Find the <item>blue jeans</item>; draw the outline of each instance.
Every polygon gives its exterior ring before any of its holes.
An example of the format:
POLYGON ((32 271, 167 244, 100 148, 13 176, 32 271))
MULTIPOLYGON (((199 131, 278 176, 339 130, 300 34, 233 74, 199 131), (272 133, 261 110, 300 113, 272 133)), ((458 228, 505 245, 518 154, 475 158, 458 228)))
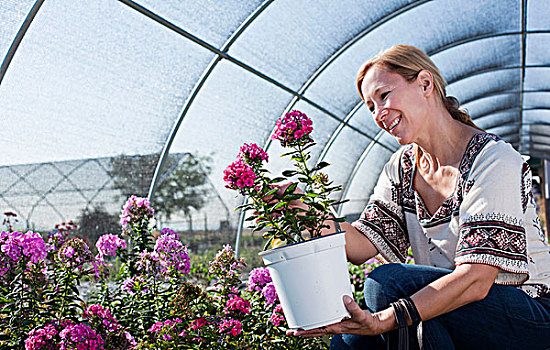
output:
MULTIPOLYGON (((466 305, 447 313, 423 322, 423 349, 466 349, 470 350, 511 349, 550 349, 550 298, 533 299, 519 289, 509 286, 493 285, 487 297, 482 300, 466 305)), ((395 264, 386 264, 375 269, 366 279, 364 293, 368 311, 376 312, 388 307, 389 303, 413 294, 431 282, 451 272, 451 270, 419 265, 395 264)), ((385 350, 389 340, 390 349, 397 347, 396 330, 380 336, 334 335, 330 348, 335 350, 346 349, 378 349, 385 350)), ((418 349, 415 329, 409 327, 411 349, 418 349)))

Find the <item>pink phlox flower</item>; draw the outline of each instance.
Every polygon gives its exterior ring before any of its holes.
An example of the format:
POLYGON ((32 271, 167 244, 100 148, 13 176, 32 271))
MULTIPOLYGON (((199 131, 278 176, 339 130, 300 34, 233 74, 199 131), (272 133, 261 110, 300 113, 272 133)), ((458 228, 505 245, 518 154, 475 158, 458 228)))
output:
POLYGON ((25 350, 42 350, 57 349, 54 337, 59 333, 55 327, 51 324, 47 324, 42 328, 38 328, 34 329, 29 332, 28 337, 25 341, 25 350))
POLYGON ((141 290, 142 294, 148 292, 148 288, 146 288, 146 281, 143 277, 139 276, 136 276, 125 279, 123 282, 121 289, 133 295, 136 291, 141 290), (141 288, 143 289, 138 289, 141 288))
POLYGON ((72 350, 76 348, 78 350, 103 350, 104 339, 86 324, 81 323, 79 324, 69 325, 59 333, 62 340, 60 350, 72 350))
POLYGON ((120 218, 120 222, 121 226, 125 227, 134 225, 138 223, 143 220, 151 220, 154 216, 154 211, 149 200, 147 198, 139 197, 132 195, 128 199, 123 208, 120 218))
POLYGON ((161 231, 161 235, 166 236, 174 237, 172 238, 175 240, 179 240, 179 235, 178 233, 174 231, 169 228, 163 228, 161 231))
POLYGON ((250 303, 246 300, 240 297, 236 296, 227 301, 226 306, 226 312, 237 311, 241 312, 244 314, 249 314, 250 312, 250 303))
POLYGON ((1 247, 0 250, 16 263, 22 256, 26 257, 32 263, 38 263, 44 260, 50 248, 39 233, 29 231, 26 233, 14 232, 8 233, 7 237, 4 233, 4 242, 1 247))
POLYGON ((102 324, 108 332, 112 332, 116 331, 120 328, 116 319, 112 316, 110 311, 108 308, 104 308, 100 305, 94 304, 88 307, 84 312, 83 317, 87 319, 91 319, 98 318, 102 324))
POLYGON ((202 327, 208 324, 208 321, 203 317, 201 317, 195 320, 190 323, 190 328, 194 330, 197 330, 202 327))
POLYGON ((302 145, 312 141, 309 135, 310 135, 313 129, 311 119, 309 118, 303 113, 297 110, 293 110, 278 119, 276 123, 275 130, 271 138, 280 141, 282 146, 285 147, 294 146, 300 144, 302 145))
POLYGON ((100 237, 97 242, 96 246, 100 255, 103 256, 107 255, 110 256, 116 256, 116 252, 118 248, 126 248, 127 246, 125 241, 117 236, 113 234, 105 234, 100 237))
POLYGON ((163 267, 163 273, 169 270, 173 270, 185 274, 189 273, 191 267, 187 247, 182 244, 179 240, 174 239, 174 237, 170 235, 162 235, 157 239, 154 250, 158 255, 160 263, 163 267))
POLYGON ((278 299, 278 297, 274 284, 270 281, 262 290, 262 295, 266 298, 266 302, 267 304, 271 304, 275 303, 278 299))
POLYGON ((219 326, 219 332, 221 333, 228 332, 226 333, 233 335, 231 336, 236 336, 240 333, 242 332, 242 325, 240 321, 233 319, 229 319, 227 320, 223 320, 219 326))
POLYGON ((251 166, 242 160, 239 159, 229 165, 223 172, 224 176, 223 180, 227 183, 226 187, 230 189, 239 190, 243 191, 246 189, 254 187, 255 181, 257 176, 251 166))
POLYGON ((254 143, 249 144, 245 143, 241 147, 237 158, 243 161, 249 165, 254 167, 261 166, 263 161, 268 162, 268 154, 260 147, 254 143))
POLYGON ((270 318, 270 322, 272 322, 275 326, 279 326, 281 323, 285 321, 284 315, 282 313, 282 306, 281 304, 277 304, 274 308, 273 312, 270 318))
POLYGON ((248 281, 247 286, 248 291, 252 292, 253 291, 261 291, 266 284, 272 281, 268 268, 262 267, 253 269, 250 273, 248 281))

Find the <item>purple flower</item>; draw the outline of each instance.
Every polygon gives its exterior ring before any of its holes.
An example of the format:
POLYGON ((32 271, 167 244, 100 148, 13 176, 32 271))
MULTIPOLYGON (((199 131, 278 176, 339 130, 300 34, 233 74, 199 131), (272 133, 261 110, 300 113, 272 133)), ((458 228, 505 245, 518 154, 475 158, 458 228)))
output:
POLYGON ((122 213, 120 217, 120 225, 126 228, 133 226, 143 221, 148 221, 154 217, 154 211, 151 206, 151 204, 147 198, 138 197, 131 195, 123 207, 122 213))
POLYGON ((141 290, 142 293, 146 293, 148 290, 146 287, 146 280, 143 278, 139 276, 135 276, 135 277, 128 278, 124 280, 121 289, 133 295, 136 291, 141 290), (141 287, 145 287, 142 290, 141 287))
POLYGON ((18 262, 21 257, 24 257, 32 263, 37 263, 44 260, 49 249, 40 234, 30 231, 26 233, 10 232, 6 235, 4 231, 2 235, 5 240, 1 246, 0 250, 14 262, 18 262))
POLYGON ((111 234, 105 234, 100 237, 97 242, 96 245, 100 256, 103 257, 104 255, 115 256, 118 248, 126 248, 126 242, 122 239, 115 235, 111 234))
POLYGON ((179 235, 178 233, 174 231, 169 228, 163 228, 161 231, 161 235, 167 235, 172 237, 173 239, 178 240, 179 240, 179 235))
POLYGON ((256 268, 251 271, 249 277, 247 290, 251 292, 254 291, 261 291, 266 284, 271 282, 272 280, 268 269, 264 267, 259 267, 261 268, 256 268))
POLYGON ((262 294, 266 299, 266 303, 269 304, 273 304, 278 300, 278 296, 273 283, 269 282, 262 290, 262 294))
POLYGON ((174 271, 186 274, 190 272, 190 261, 187 249, 180 241, 175 239, 172 235, 161 235, 157 240, 154 249, 154 251, 158 254, 160 263, 164 267, 163 272, 170 271, 174 271))

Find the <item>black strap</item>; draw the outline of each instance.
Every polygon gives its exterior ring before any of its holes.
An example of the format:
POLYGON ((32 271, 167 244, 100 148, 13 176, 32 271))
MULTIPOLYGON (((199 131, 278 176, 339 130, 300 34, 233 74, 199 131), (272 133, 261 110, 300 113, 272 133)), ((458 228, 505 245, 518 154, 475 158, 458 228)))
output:
POLYGON ((422 338, 422 320, 414 303, 408 296, 390 304, 393 308, 398 329, 398 341, 397 350, 409 350, 408 324, 407 315, 408 315, 412 323, 412 327, 417 327, 417 335, 420 349, 423 349, 422 338))
POLYGON ((407 321, 406 310, 401 300, 397 300, 399 301, 389 304, 393 307, 398 330, 398 345, 397 350, 408 350, 409 348, 408 326, 407 321))

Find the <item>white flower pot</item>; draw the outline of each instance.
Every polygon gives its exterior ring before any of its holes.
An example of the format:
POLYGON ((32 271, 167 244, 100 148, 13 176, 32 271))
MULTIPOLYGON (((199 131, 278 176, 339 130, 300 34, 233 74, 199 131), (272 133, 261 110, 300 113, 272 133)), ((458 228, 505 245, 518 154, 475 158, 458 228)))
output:
POLYGON ((352 296, 352 292, 345 249, 345 233, 341 232, 273 249, 259 253, 268 268, 277 293, 281 303, 285 317, 290 328, 295 329, 301 328, 307 330, 335 323, 350 315, 344 306, 343 299, 344 295, 352 296))

